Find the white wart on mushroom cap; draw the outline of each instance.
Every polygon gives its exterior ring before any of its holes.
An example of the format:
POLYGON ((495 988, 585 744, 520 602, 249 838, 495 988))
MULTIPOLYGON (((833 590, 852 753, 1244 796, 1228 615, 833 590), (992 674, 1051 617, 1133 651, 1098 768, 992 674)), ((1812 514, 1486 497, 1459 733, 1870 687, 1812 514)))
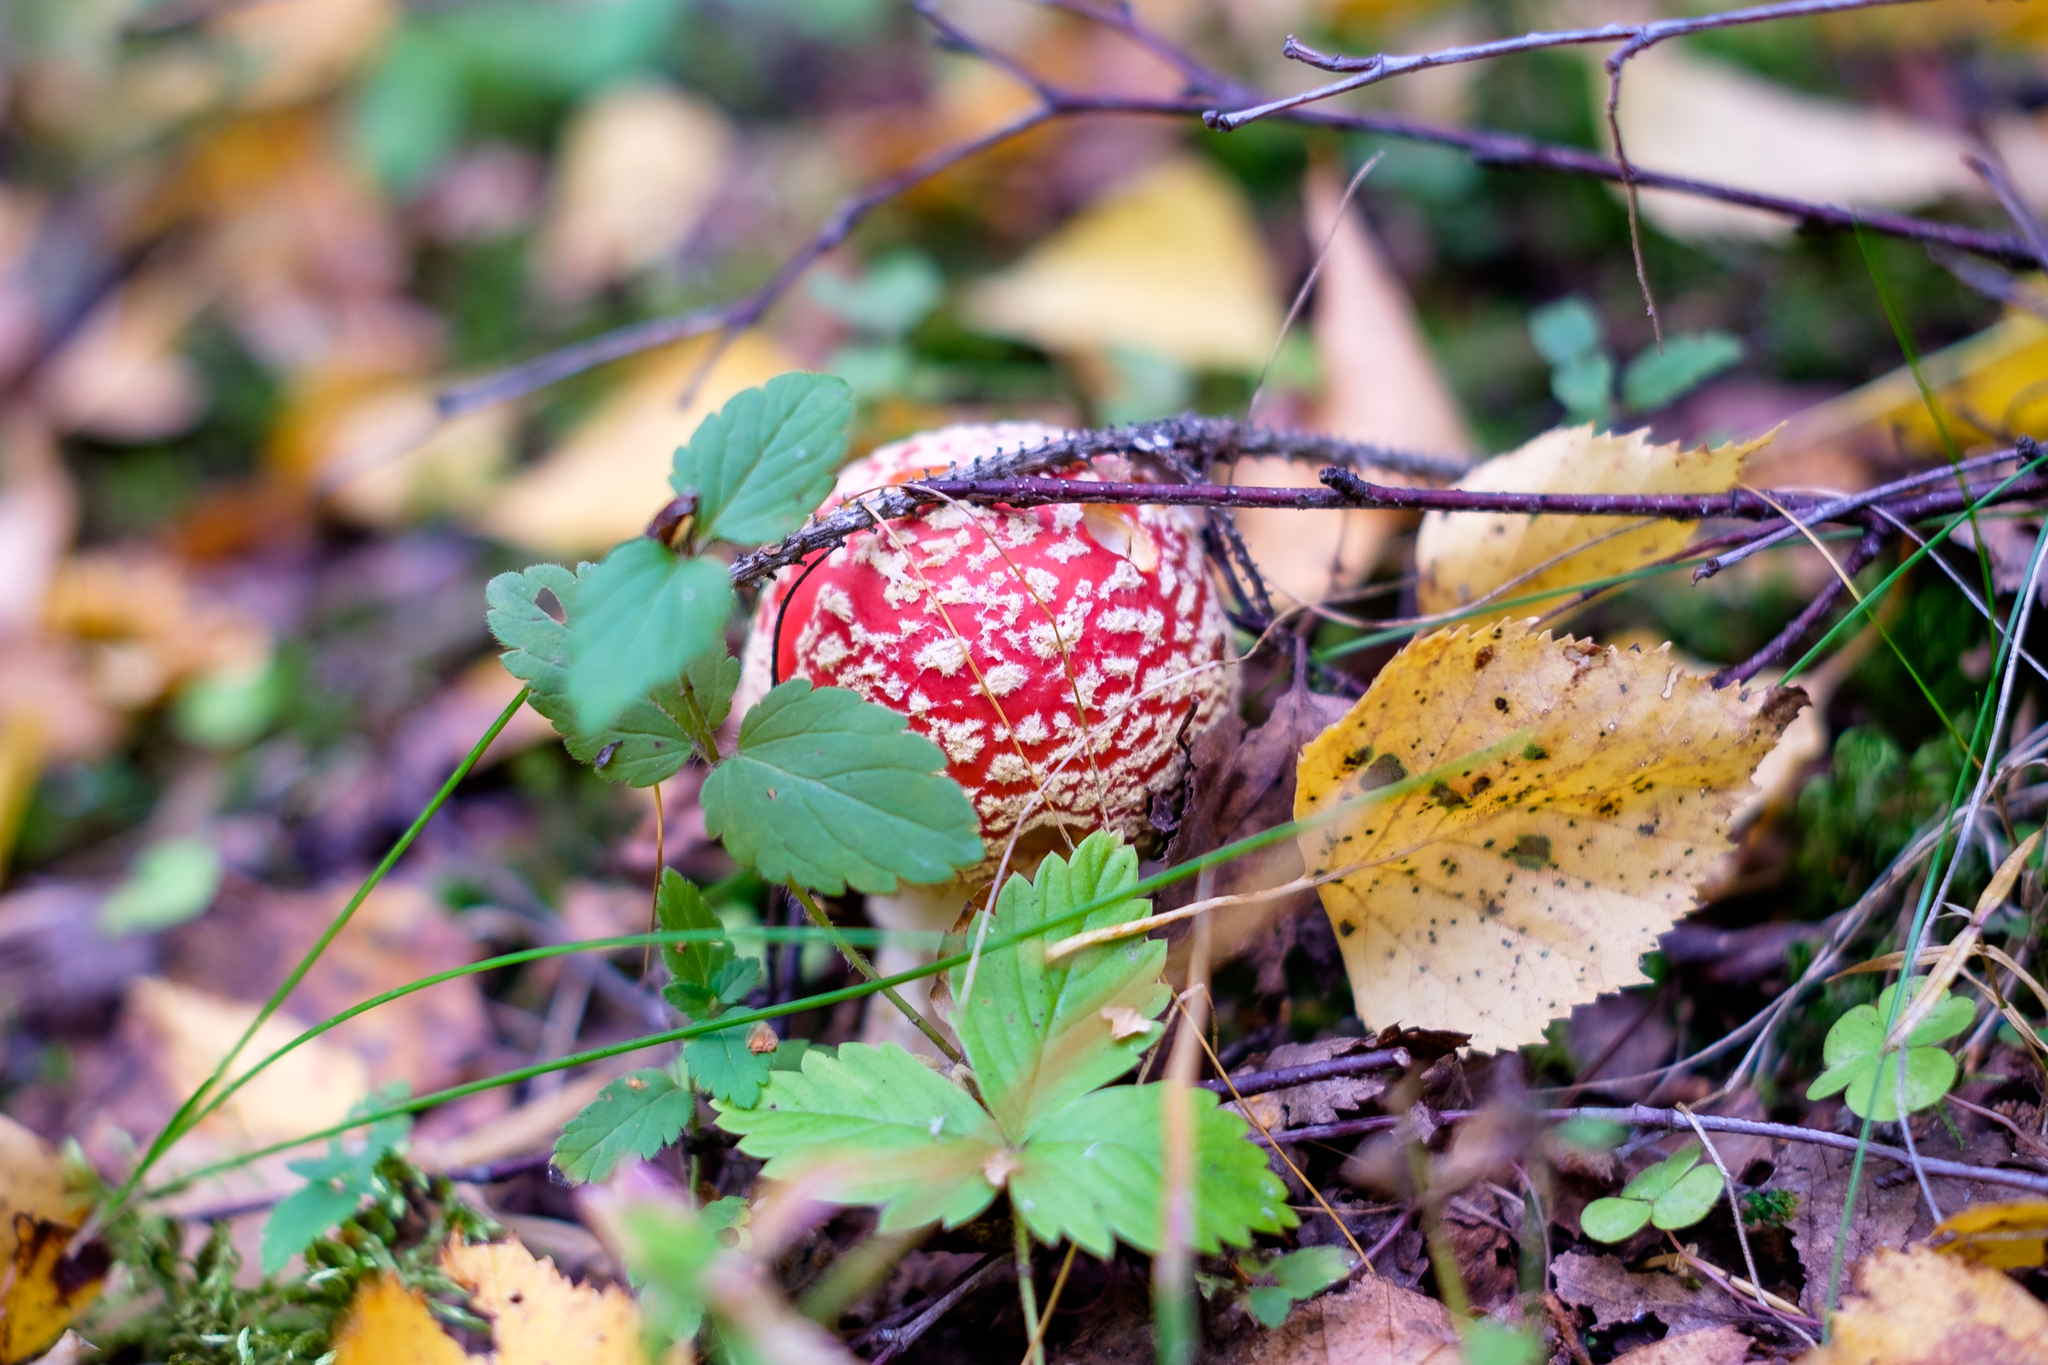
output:
MULTIPOLYGON (((909 728, 937 743, 980 816, 985 859, 966 879, 992 875, 1011 836, 1059 824, 1135 835, 1142 826, 1151 794, 1179 777, 1184 760, 1181 744, 1217 719, 1235 702, 1235 670, 1224 666, 1228 626, 1205 569, 1196 515, 1182 508, 1069 505, 1018 509, 944 504, 850 538, 813 570, 785 569, 763 592, 747 645, 735 715, 768 691, 772 677, 843 687, 908 716, 909 728)), ((1066 434, 1050 426, 1023 422, 948 427, 881 448, 843 470, 823 511, 886 485, 929 476, 993 453, 1041 443, 1066 434)), ((1060 476, 1095 481, 1133 478, 1119 460, 1060 476)))

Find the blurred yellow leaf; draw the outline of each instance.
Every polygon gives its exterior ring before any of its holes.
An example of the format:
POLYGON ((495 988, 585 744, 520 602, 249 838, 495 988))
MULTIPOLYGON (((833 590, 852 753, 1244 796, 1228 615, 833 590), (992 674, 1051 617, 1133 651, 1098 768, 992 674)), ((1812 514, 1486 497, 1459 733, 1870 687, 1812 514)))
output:
POLYGON ((11 1263, 20 1244, 14 1221, 18 1214, 51 1221, 63 1221, 69 1216, 62 1163, 58 1153, 30 1130, 9 1117, 0 1114, 0 1265, 11 1263))
POLYGON ((195 592, 181 563, 150 551, 105 552, 77 555, 59 566, 44 600, 43 625, 47 635, 69 641, 90 695, 107 706, 128 710, 151 704, 197 676, 222 670, 247 670, 261 665, 270 658, 271 642, 262 624, 244 610, 195 592))
POLYGON ((596 554, 641 531, 650 517, 673 496, 667 481, 675 448, 687 443, 699 422, 735 394, 797 366, 772 340, 751 331, 735 339, 704 377, 687 407, 677 401, 698 375, 713 340, 707 336, 667 347, 631 362, 620 385, 555 448, 506 487, 474 520, 480 531, 521 548, 564 557, 596 554))
POLYGON ((140 276, 97 307, 45 371, 40 392, 52 420, 58 428, 116 441, 137 442, 172 436, 189 428, 203 412, 205 395, 200 375, 176 348, 180 337, 206 299, 181 271, 165 270, 140 276))
POLYGON ((0 1271, 0 1365, 12 1365, 35 1358, 56 1342, 83 1309, 97 1298, 110 1265, 105 1245, 94 1239, 73 1252, 69 1245, 77 1229, 64 1223, 45 1220, 28 1213, 16 1213, 11 1222, 15 1245, 10 1264, 0 1271))
MULTIPOLYGON (((354 1053, 317 1038, 278 1060, 230 1099, 200 1129, 257 1143, 285 1140, 341 1122, 354 1104, 370 1092, 368 1068, 354 1053)), ((126 1003, 131 1017, 159 1047, 163 1088, 175 1095, 190 1094, 202 1084, 255 1017, 256 1007, 157 978, 143 977, 132 983, 126 1003)), ((245 1068, 297 1036, 305 1026, 281 1012, 265 1022, 238 1059, 237 1068, 245 1068)))
MULTIPOLYGON (((1518 579, 1500 595, 1519 599, 1555 588, 1560 597, 1580 583, 1634 570, 1683 548, 1695 523, 1661 519, 1635 528, 1626 518, 1432 511, 1424 517, 1417 540, 1418 604, 1425 613, 1452 611, 1518 579)), ((1720 492, 1733 487, 1748 456, 1771 439, 1770 433, 1752 442, 1683 450, 1676 444, 1652 445, 1646 429, 1624 434, 1599 433, 1590 424, 1545 432, 1518 449, 1482 463, 1454 486, 1464 490, 1635 494, 1720 492)))
POLYGON ((1997 1362, 2001 1365, 2041 1365, 2048 1360, 2048 1309, 1999 1271, 1920 1248, 1906 1253, 1882 1248, 1856 1266, 1855 1292, 1845 1297, 1831 1324, 1830 1343, 1799 1357, 1800 1365, 1919 1365, 1951 1361, 1997 1362))
POLYGON ((1133 347, 1190 367, 1257 372, 1275 341, 1282 316, 1274 298, 1273 273, 1250 206, 1237 186, 1207 162, 1184 157, 1156 166, 1083 210, 1017 264, 969 289, 964 310, 972 325, 1060 352, 1093 354, 1112 346, 1133 347))
POLYGON ((1947 1218, 1929 1233, 1928 1245, 1940 1252, 1999 1269, 2032 1268, 2048 1263, 2048 1200, 2026 1200, 1973 1205, 1947 1218))
POLYGON ((722 180, 736 138, 727 120, 715 107, 666 84, 648 82, 609 89, 577 111, 564 131, 556 180, 536 250, 535 269, 542 294, 559 302, 578 302, 608 284, 662 261, 682 245, 722 180))
POLYGON ((368 526, 391 527, 430 516, 472 513, 489 500, 507 463, 517 418, 517 406, 502 403, 444 423, 436 413, 434 385, 415 378, 344 371, 309 374, 293 385, 271 434, 268 453, 272 466, 297 478, 315 481, 337 512, 368 526))
POLYGON ((443 1247, 442 1268, 470 1294, 470 1307, 492 1323, 493 1350, 472 1356, 440 1327, 420 1292, 407 1290, 393 1274, 363 1284, 334 1340, 335 1365, 546 1365, 645 1365, 640 1315, 633 1299, 618 1287, 600 1289, 572 1284, 549 1263, 538 1261, 518 1242, 443 1247))
POLYGON ((1749 789, 1751 774, 1806 699, 1797 689, 1716 690, 1659 652, 1624 651, 1538 632, 1535 622, 1506 620, 1487 627, 1439 632, 1413 642, 1391 661, 1347 715, 1304 748, 1297 776, 1296 818, 1310 818, 1377 789, 1449 767, 1426 785, 1356 809, 1300 836, 1304 857, 1314 876, 1355 868, 1319 888, 1344 957, 1360 1016, 1371 1025, 1457 1026, 1482 1050, 1537 1042, 1548 1022, 1595 996, 1643 981, 1638 960, 1660 933, 1694 907, 1693 885, 1726 844, 1729 814, 1749 789))

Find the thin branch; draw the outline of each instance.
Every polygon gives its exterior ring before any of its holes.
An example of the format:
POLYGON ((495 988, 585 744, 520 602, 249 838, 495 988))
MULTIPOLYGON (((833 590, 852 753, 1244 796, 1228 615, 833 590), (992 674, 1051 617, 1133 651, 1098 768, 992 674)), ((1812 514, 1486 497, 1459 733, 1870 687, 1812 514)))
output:
POLYGON ((1240 1076, 1228 1080, 1214 1079, 1197 1082, 1200 1086, 1219 1094, 1256 1095, 1335 1078, 1355 1076, 1374 1072, 1405 1070, 1413 1061, 1406 1048, 1392 1048, 1240 1076))
POLYGON ((1352 72, 1346 79, 1235 112, 1204 111, 1205 123, 1221 131, 1232 131, 1250 122, 1281 114, 1404 74, 1556 47, 1621 42, 1628 57, 1670 38, 1727 27, 1908 3, 1919 3, 1923 0, 1793 0, 1784 3, 1642 24, 1611 23, 1583 29, 1531 32, 1515 37, 1409 55, 1359 57, 1319 52, 1290 35, 1283 46, 1283 55, 1324 70, 1352 72))
MULTIPOLYGON (((1813 601, 1804 609, 1776 636, 1748 659, 1714 675, 1711 681, 1716 688, 1745 682, 1759 672, 1782 661, 1834 607, 1848 587, 1846 578, 1838 576, 1829 580, 1813 601)), ((1887 539, 1881 525, 1873 522, 1842 564, 1843 574, 1851 578, 1880 554, 1887 539)))

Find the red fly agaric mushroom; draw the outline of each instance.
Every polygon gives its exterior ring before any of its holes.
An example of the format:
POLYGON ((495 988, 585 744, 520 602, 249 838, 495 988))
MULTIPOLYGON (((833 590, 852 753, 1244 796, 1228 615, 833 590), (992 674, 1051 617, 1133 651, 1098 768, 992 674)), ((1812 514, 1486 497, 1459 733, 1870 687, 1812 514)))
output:
MULTIPOLYGON (((979 815, 984 861, 952 882, 868 899, 870 917, 885 928, 945 930, 1008 857, 1011 870, 1027 871, 1048 851, 1100 828, 1129 836, 1142 830, 1151 795, 1179 778, 1185 745, 1235 703, 1235 671, 1225 665, 1227 624, 1206 571, 1195 513, 1172 507, 1065 504, 1024 508, 942 504, 851 538, 811 565, 784 569, 763 592, 748 639, 735 716, 779 681, 795 678, 847 688, 907 716, 909 728, 937 743, 979 815)), ((822 512, 887 485, 933 476, 978 458, 1059 438, 1059 430, 1035 423, 953 426, 883 447, 843 469, 822 512)), ((1122 461, 1098 461, 1059 476, 1089 482, 1135 477, 1122 461)), ((884 950, 884 970, 904 970, 914 958, 884 950)))

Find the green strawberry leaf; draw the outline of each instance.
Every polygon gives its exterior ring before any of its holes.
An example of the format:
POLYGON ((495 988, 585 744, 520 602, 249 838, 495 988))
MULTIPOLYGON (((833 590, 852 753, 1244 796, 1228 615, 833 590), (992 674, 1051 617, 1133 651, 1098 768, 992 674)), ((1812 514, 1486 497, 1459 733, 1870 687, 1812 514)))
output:
POLYGON ((1662 348, 1646 348, 1629 362, 1622 375, 1623 406, 1634 412, 1648 412, 1665 406, 1742 360, 1746 350, 1741 341, 1727 332, 1711 331, 1668 336, 1662 348))
MULTIPOLYGON (((265 1276, 274 1275, 327 1230, 353 1216, 365 1198, 384 1196, 388 1189, 377 1171, 378 1164, 404 1142, 412 1124, 409 1116, 399 1116, 370 1125, 359 1148, 348 1148, 340 1136, 330 1140, 328 1154, 290 1161, 286 1168, 308 1180, 307 1186, 279 1201, 265 1224, 260 1253, 265 1276)), ((397 1083, 351 1107, 351 1118, 404 1097, 408 1088, 397 1083)))
MULTIPOLYGON (((673 978, 663 994, 679 1012, 694 1020, 708 1020, 718 1015, 728 1003, 721 996, 737 975, 729 970, 736 960, 736 951, 728 937, 715 940, 662 945, 662 957, 673 978)), ((672 869, 664 869, 656 898, 656 918, 662 932, 713 931, 724 933, 723 923, 712 910, 697 887, 672 869)))
POLYGON ((792 372, 734 396, 718 413, 704 418, 687 445, 677 450, 669 483, 678 495, 697 494, 696 533, 699 539, 720 539, 749 546, 781 539, 797 529, 832 489, 833 473, 845 453, 853 414, 852 392, 845 381, 834 376, 792 372))
POLYGON ((1348 1274, 1355 1263, 1352 1253, 1337 1246, 1313 1246, 1299 1249, 1278 1257, 1269 1268, 1276 1281, 1275 1286, 1254 1288, 1246 1295, 1248 1311, 1267 1328, 1277 1328, 1285 1319, 1293 1303, 1313 1297, 1348 1274))
POLYGON ((798 1071, 772 1071, 757 1109, 714 1100, 722 1128, 741 1136, 740 1151, 765 1161, 764 1176, 782 1180, 830 1167, 821 1195, 839 1203, 881 1205, 880 1231, 904 1230, 937 1220, 952 1228, 975 1217, 992 1202, 998 1190, 985 1169, 1003 1149, 1002 1136, 986 1112, 965 1092, 892 1043, 878 1047, 849 1042, 830 1055, 811 1049, 798 1071))
POLYGON ((701 792, 707 827, 734 858, 770 882, 794 881, 834 895, 850 886, 869 895, 893 892, 901 880, 916 884, 940 882, 982 858, 977 815, 958 785, 944 775, 945 754, 925 738, 905 732, 905 717, 840 688, 818 688, 801 679, 781 683, 743 718, 736 751, 712 771, 701 792))
POLYGON ((554 1147, 553 1164, 571 1183, 600 1182, 608 1179, 620 1162, 630 1155, 648 1160, 677 1140, 687 1125, 695 1104, 693 1093, 665 1070, 650 1068, 637 1071, 606 1084, 595 1099, 566 1124, 554 1147))
POLYGON ((685 676, 691 688, 693 698, 706 730, 715 731, 724 723, 730 713, 732 699, 741 677, 742 662, 730 654, 722 641, 691 659, 685 667, 685 676))
MULTIPOLYGON (((1112 1087, 1081 1096, 1040 1121, 1029 1143, 1007 1154, 1018 1163, 1008 1180, 1012 1202, 1034 1234, 1051 1245, 1066 1237, 1098 1257, 1108 1257, 1117 1238, 1147 1253, 1158 1250, 1161 1221, 1159 1199, 1164 1177, 1161 1103, 1164 1085, 1112 1087)), ((1248 1125, 1239 1114, 1219 1108, 1215 1094, 1198 1088, 1187 1092, 1194 1123, 1197 1160, 1196 1220, 1191 1243, 1204 1254, 1214 1254, 1222 1244, 1247 1245, 1255 1232, 1277 1232, 1296 1225, 1283 1184, 1271 1173, 1264 1150, 1245 1140, 1248 1125)))
MULTIPOLYGON (((968 967, 954 968, 951 987, 963 1003, 953 1021, 984 1099, 1004 1131, 1019 1142, 1032 1137, 1038 1119, 1131 1070, 1155 1037, 1150 1029, 1116 1036, 1128 1010, 1149 1021, 1165 1008, 1171 993, 1159 980, 1167 952, 1166 943, 1136 936, 1047 963, 1047 938, 1030 938, 1012 949, 986 954, 974 965, 972 999, 967 998, 968 967)), ((1031 881, 1016 876, 1006 880, 988 932, 997 937, 1028 931, 1079 906, 1130 887, 1138 880, 1136 852, 1109 834, 1096 833, 1075 849, 1071 862, 1054 855, 1047 858, 1031 881)), ((1063 936, 1141 918, 1150 908, 1145 900, 1128 899, 1112 903, 1055 932, 1063 936)))
POLYGON ((719 643, 735 597, 724 565, 715 560, 680 557, 655 540, 640 537, 620 544, 582 580, 569 643, 568 696, 581 728, 591 730, 613 725, 635 701, 657 687, 672 688, 692 661, 719 643))
POLYGON ((338 1180, 318 1180, 278 1201, 265 1224, 261 1244, 261 1259, 264 1275, 271 1276, 283 1270, 293 1257, 306 1249, 316 1238, 355 1214, 367 1191, 338 1180))
MULTIPOLYGON (((555 564, 537 564, 522 572, 498 575, 487 585, 488 625, 504 649, 504 667, 531 687, 530 705, 553 724, 574 759, 595 764, 601 776, 637 787, 651 786, 679 772, 692 754, 693 738, 676 717, 686 714, 680 688, 671 683, 653 688, 629 704, 608 727, 586 731, 577 722, 568 698, 571 630, 567 620, 557 620, 538 604, 543 591, 553 594, 567 618, 575 619, 582 586, 595 566, 585 564, 577 575, 555 564)), ((707 656, 726 658, 723 640, 707 656)), ((705 664, 694 660, 690 671, 693 679, 705 664)))
POLYGON ((748 1108, 759 1102, 763 1086, 772 1068, 773 1052, 755 1053, 747 1046, 748 1029, 733 1027, 690 1039, 684 1044, 684 1056, 692 1081, 716 1100, 748 1108))
POLYGON ((1580 1214, 1581 1227, 1587 1236, 1602 1242, 1615 1243, 1627 1240, 1649 1223, 1652 1212, 1652 1204, 1632 1198, 1606 1197, 1589 1202, 1580 1214))
POLYGON ((1671 1230, 1690 1226, 1706 1217, 1722 1194, 1724 1183, 1719 1169, 1711 1164, 1701 1164, 1694 1167, 1653 1202, 1651 1221, 1658 1229, 1671 1230))

